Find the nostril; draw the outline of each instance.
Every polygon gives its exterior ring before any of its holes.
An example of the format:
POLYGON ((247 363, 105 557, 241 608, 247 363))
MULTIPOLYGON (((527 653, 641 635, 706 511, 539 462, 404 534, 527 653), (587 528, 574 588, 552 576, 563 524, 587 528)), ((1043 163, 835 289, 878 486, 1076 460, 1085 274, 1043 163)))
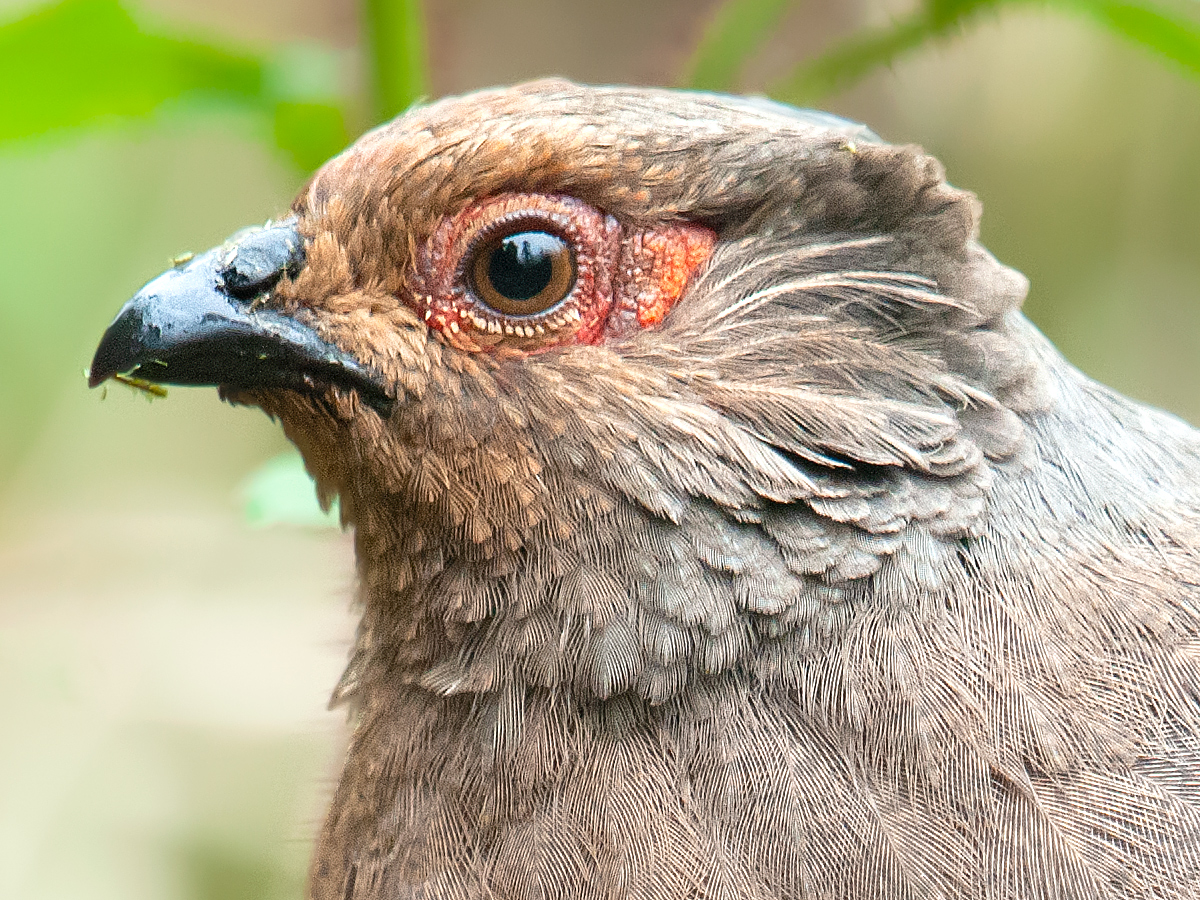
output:
POLYGON ((240 299, 249 299, 272 288, 284 274, 295 274, 303 264, 304 258, 303 240, 293 226, 289 224, 269 226, 252 231, 234 239, 227 247, 218 273, 226 293, 240 299))

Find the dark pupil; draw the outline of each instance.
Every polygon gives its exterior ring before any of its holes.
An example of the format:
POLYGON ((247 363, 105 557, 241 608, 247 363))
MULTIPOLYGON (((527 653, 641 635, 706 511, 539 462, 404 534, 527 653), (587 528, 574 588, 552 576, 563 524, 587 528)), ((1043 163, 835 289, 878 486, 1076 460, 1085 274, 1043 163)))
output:
POLYGON ((564 244, 561 239, 548 233, 531 231, 511 235, 503 239, 492 253, 488 265, 488 279, 498 294, 505 298, 517 301, 524 301, 535 297, 549 285, 553 276, 553 260, 564 244))

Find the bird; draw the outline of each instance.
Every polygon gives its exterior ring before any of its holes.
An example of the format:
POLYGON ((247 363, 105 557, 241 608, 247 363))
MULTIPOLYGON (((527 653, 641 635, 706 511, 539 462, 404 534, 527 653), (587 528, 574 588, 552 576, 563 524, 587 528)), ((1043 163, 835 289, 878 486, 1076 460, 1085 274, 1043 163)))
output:
POLYGON ((1029 282, 979 244, 980 204, 919 147, 890 144, 861 124, 761 98, 544 80, 424 103, 368 133, 317 171, 286 214, 165 271, 124 306, 96 349, 90 384, 120 375, 161 383, 216 386, 224 400, 263 409, 298 447, 324 504, 337 500, 355 544, 360 625, 333 700, 354 722, 342 773, 313 852, 307 891, 314 900, 481 898, 1120 900, 1200 897, 1200 434, 1177 418, 1126 399, 1075 370, 1019 311, 1029 282))

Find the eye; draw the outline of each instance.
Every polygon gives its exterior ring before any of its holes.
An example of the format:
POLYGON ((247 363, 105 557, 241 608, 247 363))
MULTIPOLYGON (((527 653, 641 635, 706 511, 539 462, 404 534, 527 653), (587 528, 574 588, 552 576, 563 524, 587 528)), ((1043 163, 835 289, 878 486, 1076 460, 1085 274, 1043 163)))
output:
POLYGON ((613 275, 620 263, 622 228, 615 218, 575 198, 560 195, 503 194, 473 202, 456 214, 443 218, 418 252, 410 290, 426 323, 460 349, 479 350, 503 344, 513 349, 534 350, 567 343, 594 340, 603 330, 613 302, 613 275))
POLYGON ((473 352, 492 350, 531 353, 571 344, 595 344, 611 336, 658 325, 712 252, 716 235, 705 226, 684 222, 644 226, 624 226, 612 215, 575 197, 554 194, 506 193, 478 199, 439 220, 427 238, 415 248, 414 265, 405 291, 414 309, 430 329, 457 349, 473 352))
POLYGON ((576 261, 571 246, 564 238, 546 231, 528 230, 505 235, 482 244, 468 263, 470 286, 478 299, 495 311, 510 316, 530 316, 546 312, 569 295, 576 281, 576 261))

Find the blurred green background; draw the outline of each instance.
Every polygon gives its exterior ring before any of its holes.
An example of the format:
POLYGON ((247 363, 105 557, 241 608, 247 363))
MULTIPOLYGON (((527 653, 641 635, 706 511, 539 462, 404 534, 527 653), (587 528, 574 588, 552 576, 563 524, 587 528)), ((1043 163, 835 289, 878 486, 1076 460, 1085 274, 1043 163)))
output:
POLYGON ((288 448, 262 414, 220 405, 214 391, 177 389, 155 402, 118 385, 89 393, 81 374, 103 329, 124 300, 179 252, 206 249, 238 228, 283 212, 310 169, 360 131, 421 95, 436 96, 553 73, 593 82, 692 84, 800 99, 868 123, 889 140, 923 144, 984 201, 983 241, 1033 280, 1027 311, 1077 366, 1122 391, 1200 423, 1200 14, 1196 0, 1153 3, 709 0, 511 0, 428 0, 423 9, 401 0, 139 0, 79 0, 59 5, 0 0, 0 769, 0 896, 30 898, 268 898, 300 895, 309 845, 334 780, 344 737, 343 714, 322 712, 352 634, 353 559, 348 537, 328 528, 260 524, 264 518, 304 519, 249 476, 288 448))

